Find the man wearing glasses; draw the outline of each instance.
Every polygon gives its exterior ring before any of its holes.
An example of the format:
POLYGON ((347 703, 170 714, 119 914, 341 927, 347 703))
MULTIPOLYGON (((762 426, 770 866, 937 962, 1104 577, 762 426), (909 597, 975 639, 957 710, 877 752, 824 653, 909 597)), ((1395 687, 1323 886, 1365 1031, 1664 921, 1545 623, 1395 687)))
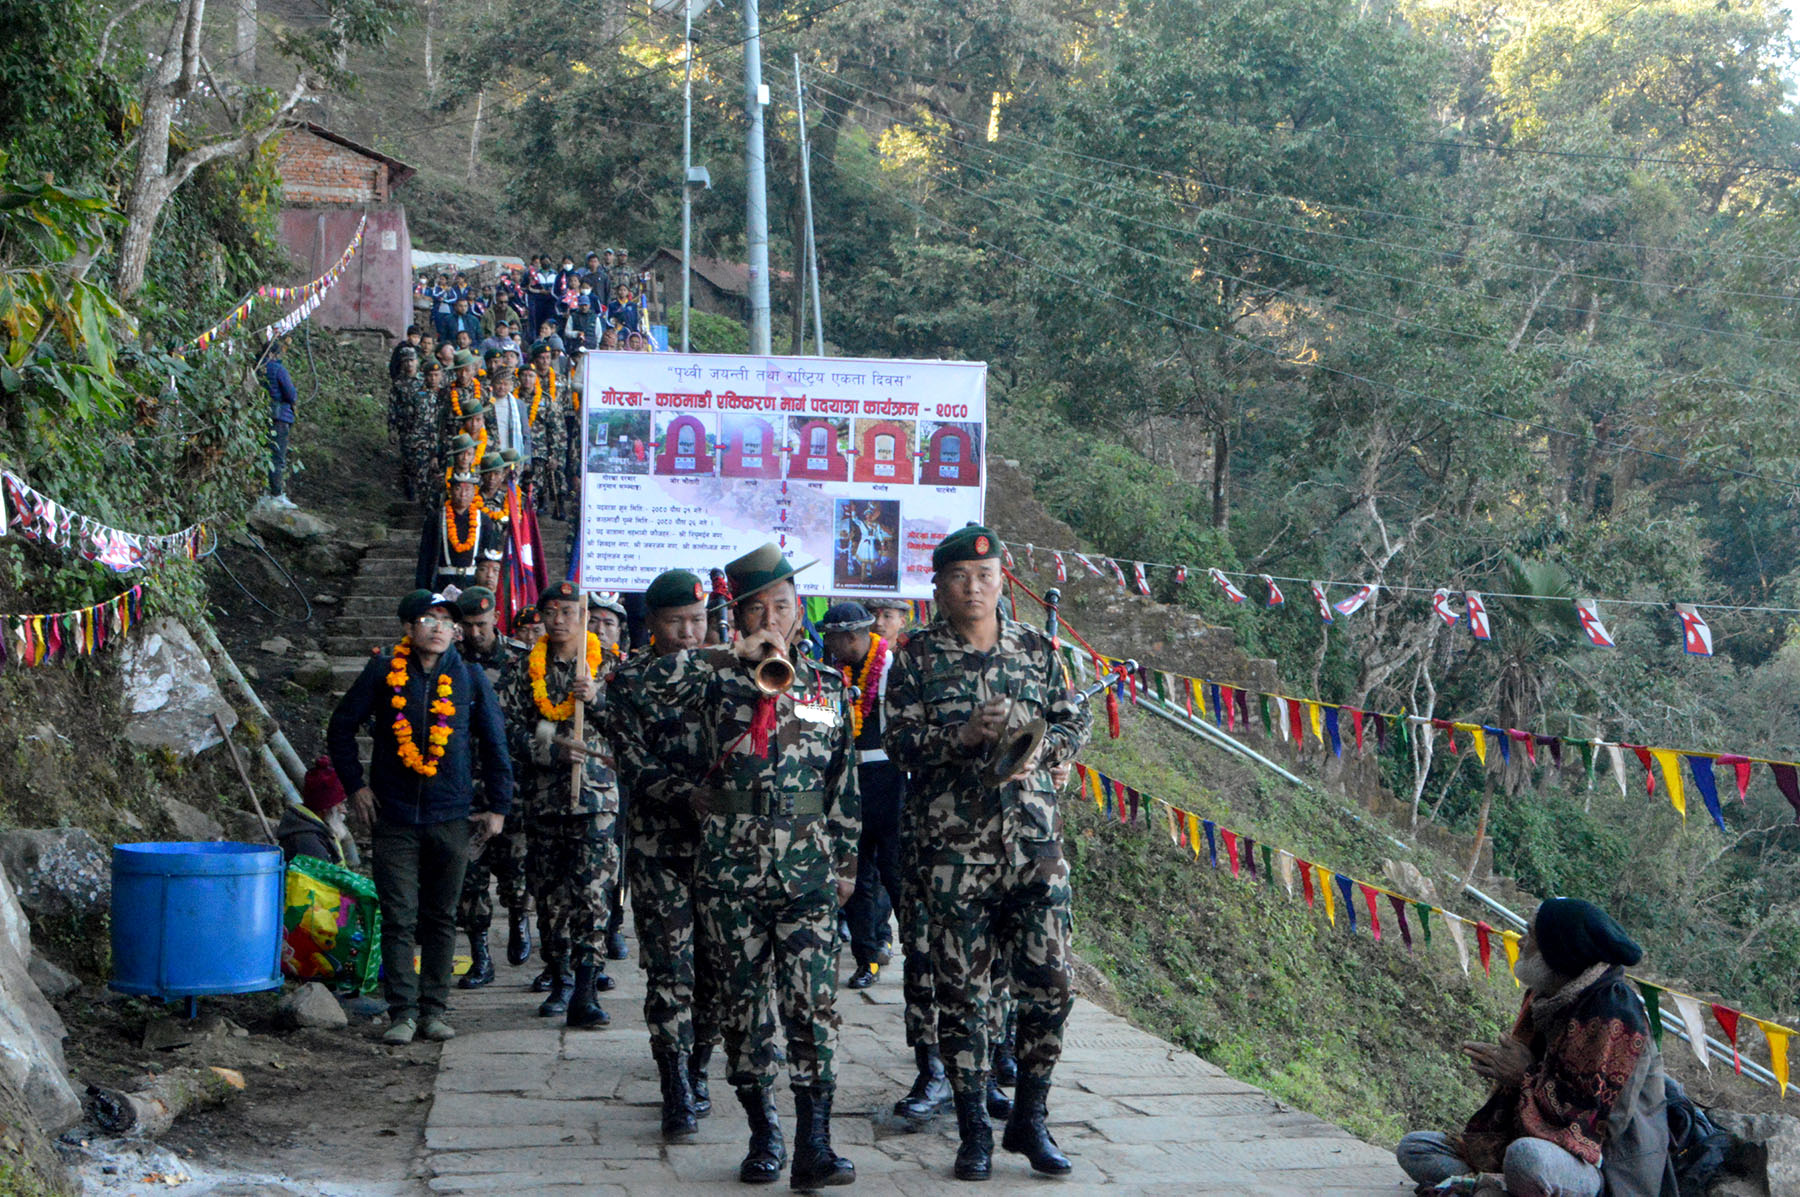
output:
POLYGON ((455 941, 455 914, 470 850, 501 830, 513 797, 513 774, 500 707, 483 669, 461 658, 454 643, 460 610, 454 600, 421 588, 402 599, 397 610, 404 635, 392 649, 373 656, 334 710, 327 731, 328 754, 350 798, 351 813, 372 831, 374 877, 382 918, 382 974, 391 1023, 382 1041, 401 1047, 419 1035, 440 1042, 456 1035, 446 1016, 455 941), (478 755, 486 790, 486 810, 472 810, 472 770, 478 755), (356 737, 366 727, 371 732, 372 750, 366 777, 356 737), (415 944, 421 955, 420 967, 414 967, 415 944))

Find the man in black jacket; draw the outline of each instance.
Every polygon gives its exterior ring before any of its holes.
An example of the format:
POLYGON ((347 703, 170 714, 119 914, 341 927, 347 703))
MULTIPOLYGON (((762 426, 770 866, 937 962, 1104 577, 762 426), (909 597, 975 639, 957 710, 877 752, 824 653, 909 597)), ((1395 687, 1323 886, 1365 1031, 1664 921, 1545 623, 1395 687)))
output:
POLYGON ((401 600, 397 613, 407 633, 390 655, 373 657, 334 710, 326 735, 330 757, 347 790, 354 815, 372 828, 374 876, 382 917, 382 974, 392 1023, 382 1041, 403 1046, 419 1035, 440 1042, 456 1035, 445 1017, 455 942, 455 912, 471 845, 500 831, 512 803, 513 777, 503 718, 485 671, 463 660, 454 645, 458 605, 442 595, 419 589, 401 600), (472 783, 477 741, 487 804, 484 811, 472 811, 472 783), (366 725, 374 744, 366 780, 355 736, 366 725), (421 954, 421 968, 413 964, 415 942, 421 954))

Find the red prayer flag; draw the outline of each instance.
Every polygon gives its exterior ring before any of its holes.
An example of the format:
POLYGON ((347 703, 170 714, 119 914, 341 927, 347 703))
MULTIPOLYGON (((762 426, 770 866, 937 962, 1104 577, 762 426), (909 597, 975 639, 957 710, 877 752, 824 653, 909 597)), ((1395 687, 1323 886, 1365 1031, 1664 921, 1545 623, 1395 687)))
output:
POLYGON ((1236 834, 1227 829, 1221 828, 1220 830, 1225 842, 1231 871, 1234 877, 1239 874, 1239 863, 1238 840, 1236 834))
POLYGON ((1312 867, 1308 862, 1295 858, 1301 875, 1305 900, 1308 906, 1312 907, 1315 901, 1312 877, 1312 867))
POLYGON ((1475 923, 1477 937, 1479 957, 1485 972, 1491 976, 1491 950, 1490 935, 1492 928, 1484 922, 1475 923))
POLYGON ((1740 802, 1746 802, 1747 788, 1751 778, 1752 762, 1746 757, 1729 754, 1723 754, 1717 757, 1717 763, 1721 765, 1730 764, 1734 769, 1740 802))
POLYGON ((1369 916, 1372 934, 1375 941, 1379 942, 1382 934, 1379 919, 1377 900, 1377 892, 1372 886, 1358 882, 1359 886, 1364 897, 1369 916))
POLYGON ((1363 754, 1364 748, 1364 712, 1358 709, 1346 708, 1350 711, 1353 725, 1354 743, 1359 756, 1363 754))
POLYGON ((1652 765, 1652 757, 1647 747, 1625 744, 1624 747, 1630 748, 1640 761, 1646 772, 1646 790, 1647 796, 1653 796, 1656 788, 1655 774, 1652 765))
POLYGON ((1732 1044, 1735 1070, 1742 1075, 1741 1059, 1738 1053, 1738 1028, 1740 1012, 1718 1004, 1712 1004, 1711 1009, 1716 1019, 1732 1044))

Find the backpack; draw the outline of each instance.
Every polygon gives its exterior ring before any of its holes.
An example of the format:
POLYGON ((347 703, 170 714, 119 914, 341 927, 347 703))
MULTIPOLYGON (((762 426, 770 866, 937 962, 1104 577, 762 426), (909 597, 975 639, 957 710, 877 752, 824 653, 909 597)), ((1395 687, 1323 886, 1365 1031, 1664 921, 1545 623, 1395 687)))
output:
POLYGON ((1675 1172, 1680 1197, 1703 1197, 1712 1181, 1721 1171, 1728 1155, 1737 1142, 1735 1136, 1719 1128, 1673 1077, 1665 1077, 1665 1088, 1669 1134, 1669 1160, 1675 1172))

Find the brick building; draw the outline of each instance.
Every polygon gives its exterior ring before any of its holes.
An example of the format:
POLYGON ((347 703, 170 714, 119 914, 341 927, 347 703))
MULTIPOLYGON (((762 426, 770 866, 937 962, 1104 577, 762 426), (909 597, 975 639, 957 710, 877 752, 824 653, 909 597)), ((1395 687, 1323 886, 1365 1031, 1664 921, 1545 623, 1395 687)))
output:
POLYGON ((412 250, 404 206, 391 201, 393 189, 417 173, 410 166, 312 122, 299 122, 284 130, 278 146, 278 168, 283 184, 284 207, 279 215, 279 236, 295 265, 283 282, 304 282, 320 275, 338 259, 364 214, 368 220, 361 249, 312 318, 321 328, 378 331, 399 338, 412 318, 412 250))

